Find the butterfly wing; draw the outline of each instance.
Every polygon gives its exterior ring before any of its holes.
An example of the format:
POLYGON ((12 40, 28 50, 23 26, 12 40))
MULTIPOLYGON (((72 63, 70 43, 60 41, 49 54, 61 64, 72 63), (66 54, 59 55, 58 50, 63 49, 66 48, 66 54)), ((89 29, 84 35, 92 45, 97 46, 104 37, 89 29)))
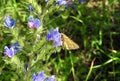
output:
POLYGON ((72 50, 80 48, 79 47, 79 45, 77 44, 64 34, 62 33, 61 32, 62 38, 62 45, 63 49, 72 50))

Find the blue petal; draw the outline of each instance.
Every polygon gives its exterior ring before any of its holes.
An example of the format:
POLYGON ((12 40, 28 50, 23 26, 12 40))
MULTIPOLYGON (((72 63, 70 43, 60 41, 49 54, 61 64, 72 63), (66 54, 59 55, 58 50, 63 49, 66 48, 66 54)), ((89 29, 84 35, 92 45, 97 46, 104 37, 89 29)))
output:
POLYGON ((4 54, 9 57, 13 57, 14 55, 14 48, 11 47, 10 50, 6 45, 4 48, 4 54))
POLYGON ((36 75, 34 73, 32 76, 32 81, 35 81, 36 77, 36 75))
POLYGON ((16 22, 16 20, 11 19, 11 27, 15 26, 16 22))
POLYGON ((15 26, 16 22, 15 20, 11 19, 9 15, 7 16, 6 17, 4 24, 5 26, 9 28, 13 28, 15 26))
POLYGON ((40 22, 38 18, 36 18, 34 22, 34 26, 35 28, 39 28, 40 26, 40 22))
POLYGON ((4 48, 4 52, 5 52, 10 49, 6 46, 4 48))
POLYGON ((46 39, 50 41, 54 39, 53 38, 52 30, 50 30, 47 35, 46 38, 46 39))
POLYGON ((45 81, 55 81, 55 78, 53 74, 51 77, 45 79, 45 81))
POLYGON ((62 46, 62 41, 60 40, 56 40, 52 41, 54 42, 54 47, 62 46))
POLYGON ((7 56, 12 57, 13 57, 15 53, 14 52, 14 48, 11 47, 9 51, 9 55, 7 56))
POLYGON ((60 5, 64 5, 68 3, 67 2, 66 0, 57 0, 56 3, 56 4, 60 5))
POLYGON ((35 81, 44 81, 45 77, 44 75, 44 71, 42 70, 41 72, 36 75, 35 74, 32 76, 32 80, 35 81))
POLYGON ((52 40, 54 44, 55 47, 61 46, 62 45, 61 34, 61 32, 60 34, 57 27, 56 29, 52 30, 49 31, 46 37, 47 40, 52 40))
POLYGON ((13 26, 11 26, 11 21, 6 19, 4 23, 5 26, 9 28, 13 26))

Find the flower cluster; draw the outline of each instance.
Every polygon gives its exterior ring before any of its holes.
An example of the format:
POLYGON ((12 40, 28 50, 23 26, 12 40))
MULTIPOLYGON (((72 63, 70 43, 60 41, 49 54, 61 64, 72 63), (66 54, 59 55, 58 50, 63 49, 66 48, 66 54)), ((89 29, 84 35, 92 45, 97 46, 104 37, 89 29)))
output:
POLYGON ((43 70, 41 71, 37 74, 34 74, 32 77, 32 81, 55 81, 54 76, 53 74, 52 76, 48 78, 49 77, 44 76, 44 71, 43 70))
MULTIPOLYGON (((61 46, 62 45, 61 34, 60 32, 59 34, 58 28, 54 29, 55 30, 52 29, 50 30, 46 37, 47 40, 52 41, 53 41, 55 47, 61 46)), ((13 43, 10 47, 6 46, 5 45, 3 54, 8 57, 11 58, 16 54, 22 49, 19 43, 17 42, 15 43, 13 43)), ((44 76, 44 71, 39 72, 41 73, 35 74, 32 76, 32 81, 55 81, 54 76, 53 74, 51 77, 48 77, 44 76)), ((28 23, 27 24, 29 28, 34 29, 38 29, 39 28, 41 24, 39 19, 38 18, 34 19, 32 15, 30 17, 29 15, 28 23)), ((14 20, 8 15, 7 15, 4 22, 4 26, 5 26, 10 29, 12 29, 16 24, 16 20, 14 20)), ((56 0, 59 2, 56 2, 60 5, 65 4, 65 1, 62 2, 62 0, 56 0)), ((28 5, 28 10, 30 11, 34 11, 34 8, 30 5, 28 5)), ((26 65, 24 66, 27 71, 28 68, 28 64, 24 64, 26 65)), ((45 0, 47 1, 49 0, 45 0)))
POLYGON ((4 25, 8 28, 13 28, 16 24, 16 20, 11 19, 11 18, 8 14, 5 19, 4 25))
POLYGON ((40 22, 38 18, 34 19, 33 16, 29 16, 29 19, 27 24, 29 28, 35 29, 34 28, 38 29, 40 26, 40 22))
POLYGON ((11 58, 12 57, 21 50, 21 48, 18 42, 17 42, 13 44, 12 44, 10 48, 7 46, 4 47, 4 55, 6 55, 6 56, 11 58))
POLYGON ((48 41, 53 41, 55 47, 61 46, 62 44, 61 33, 59 33, 58 28, 54 29, 55 30, 52 29, 50 30, 47 35, 46 38, 48 41))
MULTIPOLYGON (((34 29, 38 29, 40 26, 40 21, 37 17, 35 20, 31 14, 28 19, 28 23, 27 24, 29 28, 34 29)), ((28 5, 28 11, 31 11, 29 12, 34 11, 34 9, 29 3, 28 5)))

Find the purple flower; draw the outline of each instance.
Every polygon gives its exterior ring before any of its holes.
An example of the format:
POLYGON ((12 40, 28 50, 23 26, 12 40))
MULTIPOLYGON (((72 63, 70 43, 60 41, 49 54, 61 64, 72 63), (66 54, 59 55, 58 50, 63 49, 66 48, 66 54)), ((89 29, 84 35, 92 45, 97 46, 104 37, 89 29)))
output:
POLYGON ((44 71, 42 70, 41 72, 35 75, 35 73, 32 77, 32 81, 45 81, 43 80, 47 77, 44 76, 44 71))
POLYGON ((56 4, 59 5, 63 5, 67 6, 74 3, 72 2, 74 1, 68 0, 56 0, 56 4))
POLYGON ((48 33, 46 37, 47 40, 49 41, 53 41, 55 47, 61 46, 62 45, 61 34, 60 32, 59 34, 58 28, 57 28, 53 30, 51 29, 48 33))
POLYGON ((37 18, 34 20, 33 16, 30 16, 27 24, 29 28, 35 29, 34 28, 38 29, 40 26, 40 22, 38 18, 37 18))
POLYGON ((55 78, 53 74, 51 77, 45 79, 45 81, 55 81, 55 78))
POLYGON ((55 78, 53 74, 51 77, 47 78, 44 76, 44 71, 42 70, 43 71, 39 71, 41 72, 35 75, 35 73, 32 77, 32 81, 55 81, 55 78))
POLYGON ((11 18, 8 14, 5 19, 4 24, 7 28, 13 28, 15 26, 16 22, 16 20, 11 19, 11 18))
POLYGON ((31 11, 29 12, 34 11, 34 9, 29 3, 28 5, 28 11, 31 11))
POLYGON ((11 58, 12 57, 16 54, 15 53, 14 51, 15 51, 13 47, 9 48, 6 46, 4 48, 4 53, 6 56, 11 58))
POLYGON ((20 47, 19 43, 14 43, 16 44, 12 44, 12 45, 9 49, 6 45, 4 48, 4 55, 6 55, 6 56, 11 58, 12 57, 18 52, 22 49, 18 47, 20 47))
POLYGON ((66 5, 67 3, 67 1, 65 0, 56 0, 56 4, 61 5, 66 5))

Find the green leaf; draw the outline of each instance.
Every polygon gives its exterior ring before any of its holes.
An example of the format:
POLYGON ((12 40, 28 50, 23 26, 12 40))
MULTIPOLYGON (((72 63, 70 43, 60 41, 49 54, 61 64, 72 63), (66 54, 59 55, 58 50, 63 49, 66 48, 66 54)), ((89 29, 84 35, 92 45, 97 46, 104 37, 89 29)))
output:
POLYGON ((114 0, 109 0, 109 4, 113 4, 114 2, 114 0))
POLYGON ((16 55, 11 58, 11 62, 17 65, 17 67, 21 66, 20 60, 16 55))
POLYGON ((72 18, 80 22, 81 23, 82 23, 84 22, 80 19, 76 17, 72 16, 69 16, 72 18))

